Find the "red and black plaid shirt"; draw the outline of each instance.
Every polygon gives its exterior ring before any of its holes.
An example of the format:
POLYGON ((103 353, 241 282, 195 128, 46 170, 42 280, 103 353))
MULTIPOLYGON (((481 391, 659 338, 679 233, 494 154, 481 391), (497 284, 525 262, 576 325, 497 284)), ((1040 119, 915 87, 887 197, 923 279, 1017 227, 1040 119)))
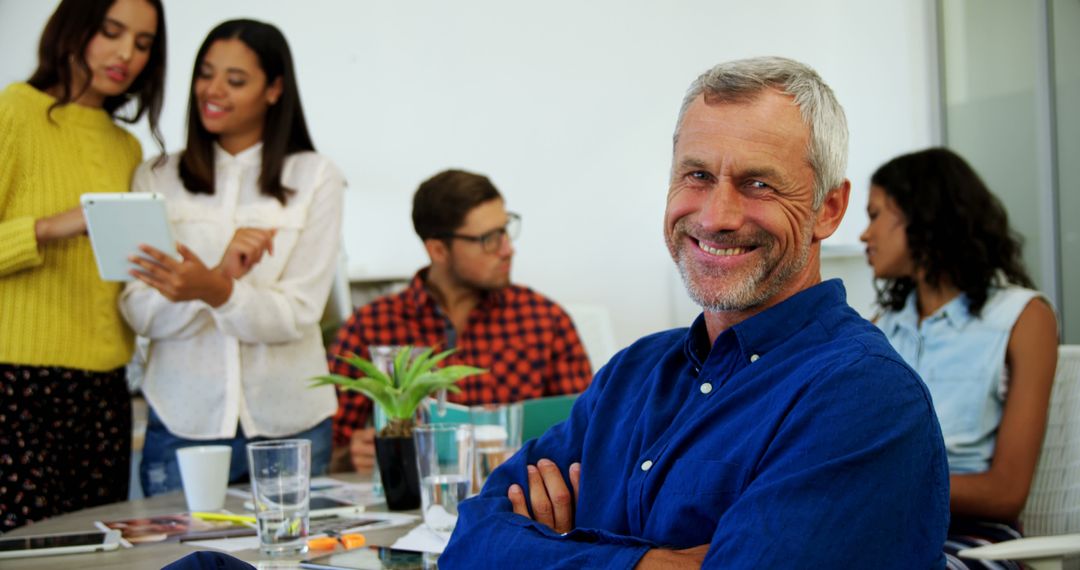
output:
MULTIPOLYGON (((448 395, 448 400, 465 404, 504 403, 545 396, 583 392, 591 380, 592 371, 585 351, 570 317, 556 303, 526 287, 511 285, 506 288, 488 293, 470 315, 464 331, 456 331, 456 351, 443 364, 465 364, 487 369, 487 373, 465 378, 458 383, 462 393, 448 395)), ((368 346, 389 345, 409 345, 448 349, 455 331, 424 285, 425 270, 420 270, 404 292, 382 297, 356 310, 339 332, 329 351, 329 368, 332 373, 356 377, 360 372, 332 355, 353 353, 369 359, 368 346)), ((338 391, 339 408, 334 418, 334 441, 338 446, 347 443, 353 430, 364 427, 370 412, 370 402, 361 394, 350 391, 338 391)))

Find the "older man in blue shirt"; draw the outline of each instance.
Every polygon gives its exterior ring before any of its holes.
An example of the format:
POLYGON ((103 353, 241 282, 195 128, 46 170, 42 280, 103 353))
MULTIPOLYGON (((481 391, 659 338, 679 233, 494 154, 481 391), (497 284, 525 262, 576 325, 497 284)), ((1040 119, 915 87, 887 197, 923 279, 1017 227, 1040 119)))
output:
POLYGON ((848 307, 840 281, 820 282, 820 243, 837 229, 847 206, 850 184, 844 177, 848 135, 843 111, 828 86, 807 66, 782 58, 760 58, 720 64, 691 84, 678 119, 665 222, 665 240, 691 295, 705 310, 690 327, 641 338, 606 365, 576 404, 569 420, 530 443, 492 475, 480 496, 461 504, 459 523, 439 566, 446 568, 675 568, 694 567, 757 568, 941 568, 949 511, 948 472, 940 430, 925 386, 874 327, 848 307))

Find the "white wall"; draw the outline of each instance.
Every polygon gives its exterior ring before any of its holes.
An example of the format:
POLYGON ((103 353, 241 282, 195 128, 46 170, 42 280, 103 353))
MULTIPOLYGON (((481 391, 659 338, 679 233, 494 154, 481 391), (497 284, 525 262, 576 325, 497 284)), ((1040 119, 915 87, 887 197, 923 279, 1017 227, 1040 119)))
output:
MULTIPOLYGON (((509 207, 525 215, 514 277, 563 302, 606 304, 611 310, 618 343, 625 344, 645 333, 685 323, 691 311, 662 243, 661 226, 674 118, 685 87, 701 71, 722 60, 757 55, 783 55, 810 63, 831 84, 846 109, 852 133, 849 172, 855 188, 847 219, 831 242, 853 247, 863 226, 867 179, 874 168, 898 153, 926 146, 934 140, 935 82, 931 0, 767 0, 752 2, 707 0, 660 2, 618 0, 524 3, 495 0, 401 1, 166 0, 170 71, 163 128, 170 151, 182 142, 187 87, 196 46, 214 24, 232 17, 254 17, 279 25, 293 45, 305 108, 317 147, 344 167, 351 187, 347 208, 346 246, 355 275, 409 274, 423 259, 408 220, 408 200, 419 181, 451 165, 487 173, 508 198, 509 207)), ((54 4, 39 0, 0 0, 0 84, 24 79, 33 69, 38 35, 54 4)), ((864 299, 870 286, 866 280, 849 284, 864 299)))

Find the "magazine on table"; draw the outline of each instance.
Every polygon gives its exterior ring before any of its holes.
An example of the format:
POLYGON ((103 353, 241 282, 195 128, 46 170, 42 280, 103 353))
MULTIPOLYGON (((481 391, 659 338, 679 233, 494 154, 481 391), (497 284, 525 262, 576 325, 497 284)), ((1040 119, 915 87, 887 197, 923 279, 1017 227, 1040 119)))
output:
POLYGON ((187 513, 165 514, 110 521, 99 521, 94 524, 102 530, 119 530, 124 541, 134 546, 149 544, 217 538, 225 538, 256 535, 255 527, 247 524, 227 521, 209 521, 196 518, 187 513))

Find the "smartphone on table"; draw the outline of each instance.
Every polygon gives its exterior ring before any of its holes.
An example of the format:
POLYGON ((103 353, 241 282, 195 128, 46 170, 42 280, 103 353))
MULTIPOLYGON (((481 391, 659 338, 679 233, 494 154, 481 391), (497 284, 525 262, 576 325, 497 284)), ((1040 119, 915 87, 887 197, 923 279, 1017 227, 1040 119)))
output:
POLYGON ((299 567, 314 570, 438 570, 437 562, 438 554, 424 553, 396 549, 385 547, 377 547, 371 546, 352 549, 318 556, 302 561, 299 567))
POLYGON ((115 529, 108 531, 98 531, 33 535, 17 537, 0 537, 0 559, 68 554, 114 550, 120 545, 121 533, 115 529))

